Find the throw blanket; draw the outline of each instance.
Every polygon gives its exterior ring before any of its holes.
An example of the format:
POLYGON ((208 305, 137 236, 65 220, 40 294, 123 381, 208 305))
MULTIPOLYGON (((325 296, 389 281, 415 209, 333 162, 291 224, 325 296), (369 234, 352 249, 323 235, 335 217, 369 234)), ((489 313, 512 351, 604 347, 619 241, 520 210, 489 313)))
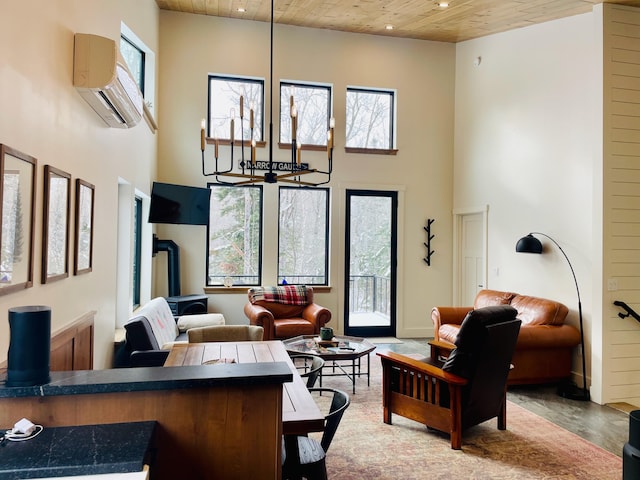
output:
POLYGON ((263 287, 258 287, 249 289, 249 296, 251 303, 255 303, 258 301, 265 301, 293 305, 304 305, 309 304, 307 286, 301 286, 285 285, 287 286, 263 287))

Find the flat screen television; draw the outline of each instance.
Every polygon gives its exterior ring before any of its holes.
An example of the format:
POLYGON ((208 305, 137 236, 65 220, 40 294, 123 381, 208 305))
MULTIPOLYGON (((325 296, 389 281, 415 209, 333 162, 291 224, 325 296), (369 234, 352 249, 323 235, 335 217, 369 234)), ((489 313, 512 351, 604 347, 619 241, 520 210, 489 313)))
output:
POLYGON ((204 188, 164 183, 154 182, 152 188, 150 203, 149 218, 149 223, 186 224, 189 225, 208 225, 210 206, 210 197, 211 189, 204 188))

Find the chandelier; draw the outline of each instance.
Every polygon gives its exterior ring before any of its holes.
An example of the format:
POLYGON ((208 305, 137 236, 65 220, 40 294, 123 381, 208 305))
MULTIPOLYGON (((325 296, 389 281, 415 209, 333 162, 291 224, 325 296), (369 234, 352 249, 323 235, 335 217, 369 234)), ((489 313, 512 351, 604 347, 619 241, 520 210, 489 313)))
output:
POLYGON ((332 171, 334 131, 335 123, 333 118, 330 119, 327 135, 327 170, 312 169, 301 162, 301 156, 302 144, 297 142, 297 124, 298 119, 294 96, 290 95, 291 137, 291 162, 274 162, 273 155, 273 45, 274 21, 274 0, 271 0, 270 34, 270 76, 269 95, 270 99, 269 120, 269 141, 268 156, 266 172, 262 173, 258 168, 258 162, 256 158, 256 142, 254 138, 254 107, 250 104, 249 119, 249 125, 251 141, 249 161, 245 157, 244 124, 245 120, 243 95, 239 96, 239 112, 241 137, 240 146, 240 158, 236 168, 234 157, 235 144, 234 133, 235 111, 231 109, 230 120, 230 140, 229 159, 224 161, 226 168, 220 165, 224 162, 219 156, 219 146, 218 139, 214 139, 214 150, 212 162, 214 166, 214 171, 207 171, 205 154, 206 140, 205 135, 206 121, 202 120, 200 129, 201 137, 202 171, 203 176, 214 177, 216 184, 236 186, 260 183, 272 184, 279 182, 312 187, 329 183, 332 171))

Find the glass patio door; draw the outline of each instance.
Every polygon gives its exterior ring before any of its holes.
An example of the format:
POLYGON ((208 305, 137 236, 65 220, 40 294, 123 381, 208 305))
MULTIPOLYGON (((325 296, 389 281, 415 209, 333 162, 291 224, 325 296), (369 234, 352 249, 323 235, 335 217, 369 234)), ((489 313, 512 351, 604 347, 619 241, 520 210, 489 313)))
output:
POLYGON ((397 192, 389 191, 355 190, 346 190, 345 260, 345 305, 345 334, 354 336, 373 337, 396 336, 396 289, 397 247, 397 192))

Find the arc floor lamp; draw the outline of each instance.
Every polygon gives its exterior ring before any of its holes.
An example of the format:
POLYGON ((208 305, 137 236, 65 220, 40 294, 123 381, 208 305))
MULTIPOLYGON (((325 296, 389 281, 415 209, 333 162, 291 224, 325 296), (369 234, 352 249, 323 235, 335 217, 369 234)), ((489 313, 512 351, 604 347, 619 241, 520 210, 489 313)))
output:
POLYGON ((575 284, 578 300, 579 324, 580 332, 582 364, 583 384, 581 389, 572 382, 561 385, 558 390, 558 394, 563 397, 575 400, 586 401, 590 400, 590 394, 586 386, 586 366, 584 342, 583 323, 581 300, 577 279, 572 265, 568 257, 562 248, 553 238, 546 234, 539 232, 531 232, 526 236, 519 239, 516 245, 516 252, 541 254, 543 252, 542 243, 534 235, 540 235, 545 237, 552 241, 558 248, 564 256, 570 268, 575 284))

